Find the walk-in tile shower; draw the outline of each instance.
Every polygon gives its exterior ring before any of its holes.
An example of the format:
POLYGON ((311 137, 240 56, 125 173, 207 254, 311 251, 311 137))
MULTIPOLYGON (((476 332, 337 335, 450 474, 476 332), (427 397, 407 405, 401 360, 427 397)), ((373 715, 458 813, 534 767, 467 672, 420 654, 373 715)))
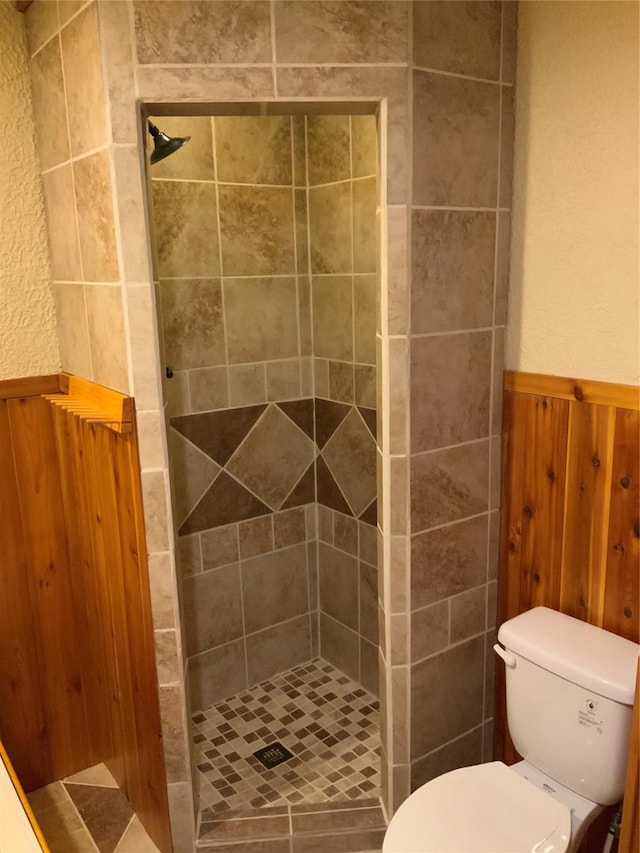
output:
POLYGON ((195 769, 202 809, 235 811, 275 803, 321 802, 379 796, 377 504, 376 461, 376 353, 378 145, 375 115, 161 116, 153 119, 166 135, 192 138, 177 154, 150 167, 150 180, 157 269, 157 295, 167 407, 169 452, 181 580, 183 630, 193 722, 195 769), (294 755, 275 770, 265 770, 252 753, 277 740, 294 755), (288 677, 294 680, 308 705, 302 726, 294 708, 287 709, 288 677))

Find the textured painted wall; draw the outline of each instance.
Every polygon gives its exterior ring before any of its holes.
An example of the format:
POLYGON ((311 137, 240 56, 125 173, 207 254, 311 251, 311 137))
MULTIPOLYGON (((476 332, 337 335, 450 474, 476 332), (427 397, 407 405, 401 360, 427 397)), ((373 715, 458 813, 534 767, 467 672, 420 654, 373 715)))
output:
POLYGON ((3 136, 3 159, 0 177, 0 379, 55 372, 60 369, 60 359, 55 327, 55 316, 49 264, 42 192, 35 146, 33 116, 23 17, 10 3, 2 2, 0 6, 0 120, 3 136))
POLYGON ((639 141, 638 2, 525 2, 520 4, 518 47, 513 237, 506 365, 511 369, 632 384, 639 384, 638 147, 639 141))

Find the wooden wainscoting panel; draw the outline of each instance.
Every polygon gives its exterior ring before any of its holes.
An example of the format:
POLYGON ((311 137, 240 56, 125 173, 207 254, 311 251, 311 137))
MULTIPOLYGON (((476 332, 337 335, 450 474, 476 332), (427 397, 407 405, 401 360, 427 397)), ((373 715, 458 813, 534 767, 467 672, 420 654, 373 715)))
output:
MULTIPOLYGON (((503 413, 502 514, 498 591, 499 623, 537 605, 549 606, 640 642, 640 481, 640 390, 632 387, 528 374, 506 373, 503 413)), ((497 666, 496 689, 494 755, 510 764, 518 758, 507 729, 503 667, 497 666)))
POLYGON ((616 418, 611 485, 611 510, 608 528, 608 541, 604 601, 604 627, 635 642, 639 642, 640 597, 640 412, 618 409, 616 418))
POLYGON ((0 560, 0 582, 2 590, 0 597, 0 737, 11 756, 16 770, 26 790, 32 790, 46 784, 52 777, 47 730, 42 693, 40 689, 40 673, 44 663, 39 659, 31 601, 31 597, 11 440, 11 433, 6 401, 0 401, 0 541, 2 545, 2 556, 0 560))
POLYGON ((10 424, 19 500, 37 641, 40 645, 38 654, 52 773, 57 780, 87 767, 87 757, 90 753, 87 718, 85 711, 79 641, 73 622, 75 606, 71 582, 66 527, 51 407, 42 397, 32 397, 8 401, 7 406, 10 424))
POLYGON ((162 740, 138 453, 132 400, 75 378, 61 375, 0 384, 0 539, 3 549, 0 572, 0 733, 25 789, 32 790, 99 762, 106 762, 159 849, 165 853, 171 850, 168 802, 162 740))
POLYGON ((504 401, 505 435, 503 482, 509 482, 508 502, 503 502, 503 574, 501 586, 501 609, 504 614, 514 614, 538 605, 557 607, 560 599, 560 576, 554 568, 560 564, 562 552, 562 530, 569 402, 506 392, 504 401))
POLYGON ((599 626, 603 624, 604 598, 604 580, 606 567, 607 533, 610 504, 610 488, 613 454, 613 435, 615 427, 616 410, 612 407, 589 404, 570 403, 568 431, 562 562, 560 566, 561 595, 558 609, 567 614, 599 626), (601 524, 592 524, 595 518, 603 519, 601 524))

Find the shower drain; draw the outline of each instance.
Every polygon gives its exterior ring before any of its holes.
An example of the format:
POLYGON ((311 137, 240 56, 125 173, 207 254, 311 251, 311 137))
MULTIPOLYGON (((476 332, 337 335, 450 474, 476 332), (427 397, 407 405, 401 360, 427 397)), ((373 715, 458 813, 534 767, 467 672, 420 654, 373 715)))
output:
POLYGON ((293 754, 280 743, 278 742, 262 748, 252 754, 262 763, 265 768, 270 769, 292 758, 293 754))

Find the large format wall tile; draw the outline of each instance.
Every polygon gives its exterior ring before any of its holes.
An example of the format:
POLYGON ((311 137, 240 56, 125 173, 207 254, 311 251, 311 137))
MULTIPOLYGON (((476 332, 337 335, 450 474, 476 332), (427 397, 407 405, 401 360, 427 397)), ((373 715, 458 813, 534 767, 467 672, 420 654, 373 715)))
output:
POLYGON ((374 275, 362 275, 354 277, 354 358, 356 362, 368 364, 374 366, 376 362, 375 344, 376 340, 376 303, 378 284, 378 278, 374 275))
POLYGON ((325 613, 320 612, 320 656, 341 670, 353 679, 358 680, 360 676, 359 667, 359 635, 325 613))
POLYGON ((355 631, 358 631, 359 617, 358 606, 359 592, 358 562, 356 558, 342 552, 321 541, 318 546, 319 600, 320 610, 355 631))
POLYGON ((183 583, 184 625, 188 655, 193 655, 229 642, 242 636, 243 632, 240 570, 238 565, 230 565, 188 578, 183 583))
POLYGON ((107 286, 93 285, 85 287, 89 336, 91 344, 91 355, 94 381, 105 386, 124 393, 130 393, 126 355, 122 295, 121 288, 117 286, 107 286))
POLYGON ((414 791, 420 786, 443 774, 456 769, 477 764, 484 760, 482 756, 482 728, 478 727, 411 764, 411 790, 414 791))
POLYGON ((246 640, 248 677, 250 686, 278 673, 284 672, 300 663, 307 661, 312 657, 309 616, 304 615, 249 635, 246 640))
POLYGON ((351 142, 352 152, 352 178, 368 176, 374 176, 378 171, 378 145, 376 121, 376 115, 351 115, 351 124, 352 138, 351 142))
POLYGON ((351 179, 351 149, 350 116, 319 116, 307 116, 308 181, 310 186, 327 183, 351 179))
POLYGON ((101 60, 100 40, 98 26, 97 3, 92 3, 68 24, 62 31, 61 38, 69 128, 72 155, 77 156, 103 145, 107 140, 107 130, 104 87, 101 60))
POLYGON ((29 54, 31 55, 55 33, 58 27, 58 12, 56 3, 42 2, 37 2, 30 4, 24 16, 29 54))
POLYGON ((384 0, 374 3, 361 2, 356 0, 315 0, 311 3, 296 0, 285 0, 276 4, 276 49, 278 61, 282 63, 365 63, 406 62, 408 57, 408 4, 404 2, 388 2, 384 0))
POLYGON ((488 435, 491 374, 491 332, 484 331, 414 339, 411 344, 411 435, 412 451, 417 452, 473 440, 488 435))
POLYGON ((91 363, 90 346, 84 290, 84 284, 53 284, 53 291, 61 358, 61 366, 64 371, 81 376, 91 376, 91 363))
POLYGON ((411 758, 416 759, 482 723, 483 709, 484 635, 422 661, 411 668, 411 758))
POLYGON ((309 192, 309 226, 312 237, 311 246, 311 273, 350 273, 352 269, 352 253, 350 237, 352 230, 351 182, 342 182, 325 186, 312 188, 309 192))
MULTIPOLYGON (((411 585, 411 604, 413 609, 420 608, 481 585, 485 582, 487 570, 487 518, 483 515, 457 524, 412 536, 411 551, 412 570, 411 585)), ((480 630, 484 630, 484 620, 480 630)))
POLYGON ((271 187, 219 185, 219 194, 222 268, 224 276, 249 276, 286 275, 295 274, 294 224, 292 190, 285 188, 271 187))
POLYGON ((53 280, 64 281, 78 281, 82 279, 81 272, 74 190, 71 165, 66 165, 42 175, 42 177, 52 273, 53 280))
POLYGON ((217 160, 217 180, 221 182, 236 183, 282 185, 292 185, 293 175, 291 148, 291 127, 292 119, 288 116, 220 116, 215 118, 215 140, 217 160))
POLYGON ((295 280, 291 278, 264 278, 224 281, 224 294, 228 355, 230 364, 290 358, 298 355, 297 317, 295 280))
POLYGON ((220 272, 219 264, 218 231, 216 223, 216 194, 214 184, 152 180, 153 215, 159 277, 217 276, 220 272))
POLYGON ((507 208, 511 207, 513 177, 514 147, 515 108, 513 87, 501 87, 502 104, 501 115, 501 147, 500 170, 500 196, 499 203, 501 207, 507 208))
POLYGON ((45 170, 68 160, 70 156, 62 65, 59 40, 55 37, 45 45, 30 61, 30 70, 37 148, 39 155, 41 169, 45 170))
POLYGON ((411 458, 411 530, 415 532, 488 511, 489 467, 489 441, 486 440, 421 454, 411 458))
POLYGON ((308 585, 306 561, 306 544, 302 543, 291 547, 243 561, 241 565, 243 602, 246 633, 251 633, 300 615, 308 611, 308 585))
POLYGON ((214 279, 161 280, 160 292, 166 364, 174 370, 209 367, 225 363, 225 344, 222 311, 222 292, 220 282, 214 279))
POLYGON ((432 0, 413 2, 413 60, 416 65, 469 76, 497 80, 500 72, 501 3, 497 0, 459 0, 455 2, 440 2, 432 0))
POLYGON ((136 43, 138 60, 141 64, 162 63, 258 63, 271 61, 270 17, 269 4, 256 0, 245 0, 240 4, 232 0, 218 0, 214 3, 201 0, 138 0, 134 3, 136 43))
POLYGON ((353 339, 352 326, 353 312, 352 277, 347 275, 312 276, 313 327, 314 355, 318 357, 351 361, 353 357, 353 339))
POLYGON ((489 440, 413 456, 411 460, 411 525, 413 533, 488 511, 489 459, 489 440))
POLYGON ((492 84, 417 71, 414 76, 414 204, 431 206, 496 207, 498 177, 499 87, 492 84))
POLYGON ((119 269, 115 237, 114 216, 109 157, 108 152, 101 152, 74 162, 73 169, 83 271, 85 281, 115 281, 119 279, 119 269))
POLYGON ((190 659, 189 664, 189 680, 192 712, 207 709, 217 702, 234 695, 247 687, 245 665, 244 644, 243 640, 237 640, 230 643, 213 649, 190 659))
POLYGON ((411 308, 412 330, 414 334, 486 327, 493 324, 493 292, 495 237, 495 213, 428 210, 417 210, 412 214, 412 304, 411 308))
POLYGON ((268 67, 221 67, 210 66, 200 67, 180 66, 148 67, 143 65, 137 67, 138 95, 145 100, 200 101, 209 101, 213 90, 221 101, 227 99, 273 98, 275 94, 272 69, 268 67), (162 97, 157 96, 161 91, 162 97))
POLYGON ((377 252, 376 233, 377 178, 371 177, 353 181, 353 272, 358 273, 376 273, 376 256, 377 252))
POLYGON ((171 137, 190 137, 189 142, 173 155, 153 165, 151 172, 152 178, 170 178, 176 180, 196 180, 213 181, 215 177, 214 168, 212 130, 212 118, 208 116, 164 116, 150 119, 163 132, 171 137))

